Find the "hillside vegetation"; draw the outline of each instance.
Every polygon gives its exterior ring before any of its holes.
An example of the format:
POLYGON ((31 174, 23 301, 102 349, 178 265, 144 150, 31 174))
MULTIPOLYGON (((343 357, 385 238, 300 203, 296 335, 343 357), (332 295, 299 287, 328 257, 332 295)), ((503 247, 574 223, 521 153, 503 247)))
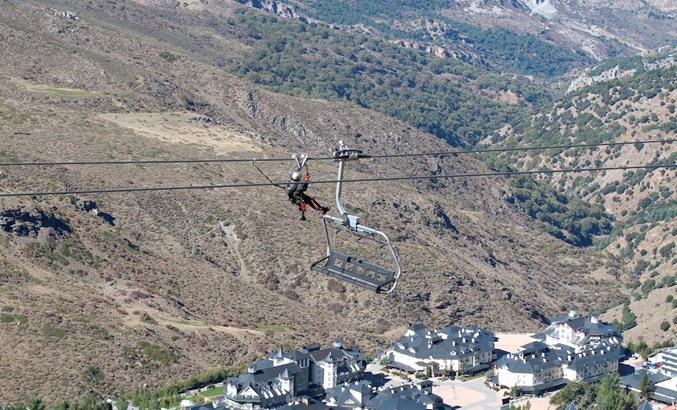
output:
MULTIPOLYGON (((509 131, 500 146, 589 144, 611 142, 654 140, 674 140, 677 135, 677 114, 675 110, 677 99, 677 69, 670 55, 662 60, 650 56, 646 59, 615 60, 616 64, 593 69, 589 75, 596 76, 608 69, 633 71, 620 78, 597 82, 571 93, 548 109, 509 131), (652 67, 648 71, 646 60, 652 67)), ((612 214, 615 220, 612 230, 606 229, 607 236, 599 238, 595 244, 600 249, 625 259, 631 267, 632 277, 629 282, 631 310, 637 307, 639 314, 650 313, 639 302, 644 299, 656 301, 666 298, 653 290, 668 286, 674 292, 674 274, 677 264, 675 245, 677 238, 677 204, 674 181, 677 173, 674 169, 621 170, 578 175, 574 174, 555 176, 546 179, 557 192, 566 192, 612 214)), ((503 155, 494 163, 521 169, 606 167, 632 165, 674 165, 677 157, 674 144, 637 144, 591 149, 579 148, 503 155)), ((635 337, 644 335, 653 340, 666 340, 675 337, 675 331, 659 329, 662 320, 672 321, 675 310, 658 316, 658 322, 647 317, 637 323, 646 324, 630 332, 635 337)), ((551 215, 541 205, 530 214, 547 223, 551 215)), ((622 321, 620 307, 615 310, 617 320, 622 321)), ((497 135, 494 141, 498 141, 505 136, 497 135)))
MULTIPOLYGON (((319 214, 313 214, 303 223, 281 190, 271 187, 4 198, 0 201, 0 339, 0 371, 13 377, 3 379, 0 401, 13 404, 40 396, 50 405, 62 399, 85 400, 88 393, 110 397, 144 386, 168 386, 208 369, 243 365, 280 346, 297 348, 310 342, 327 343, 339 336, 348 344, 371 352, 392 343, 404 326, 419 320, 433 326, 474 324, 494 330, 529 331, 539 329, 545 319, 573 305, 592 311, 624 295, 618 279, 626 273, 624 267, 606 253, 574 247, 547 234, 513 200, 514 192, 505 178, 464 178, 426 182, 352 184, 344 190, 346 203, 366 224, 385 230, 397 243, 405 269, 399 290, 387 297, 378 296, 315 274, 307 266, 324 252, 319 214)), ((0 2, 2 64, 0 70, 0 161, 5 162, 233 157, 289 157, 294 151, 322 157, 340 140, 376 155, 452 149, 446 142, 405 122, 343 100, 312 99, 276 93, 243 81, 225 70, 257 48, 238 21, 258 21, 225 1, 218 12, 147 7, 131 2, 0 2)), ((191 163, 168 165, 3 167, 0 182, 2 192, 13 192, 260 182, 265 180, 247 163, 209 164, 191 163)), ((349 175, 354 178, 431 173, 486 172, 486 166, 476 158, 450 156, 366 161, 350 166, 349 175)), ((311 162, 312 180, 332 179, 337 169, 332 162, 311 162)), ((285 180, 291 163, 259 164, 274 181, 285 180)), ((321 202, 331 204, 334 187, 320 184, 310 191, 321 202)))
POLYGON ((549 100, 544 92, 523 80, 496 75, 456 60, 442 59, 414 50, 406 49, 373 37, 328 29, 324 26, 280 19, 276 17, 241 9, 232 23, 246 28, 245 34, 252 48, 229 68, 232 73, 273 90, 307 98, 343 99, 400 119, 446 140, 454 145, 472 145, 486 137, 488 131, 520 119, 531 106, 549 100))
POLYGON ((535 35, 531 33, 499 26, 491 27, 465 22, 456 15, 448 15, 455 6, 446 1, 409 1, 392 3, 361 0, 348 2, 349 7, 338 1, 303 1, 298 11, 316 20, 346 27, 366 26, 391 40, 405 40, 428 46, 438 46, 443 55, 500 71, 550 78, 591 62, 592 58, 581 51, 576 53, 558 44, 548 35, 544 35, 547 30, 540 31, 535 35))

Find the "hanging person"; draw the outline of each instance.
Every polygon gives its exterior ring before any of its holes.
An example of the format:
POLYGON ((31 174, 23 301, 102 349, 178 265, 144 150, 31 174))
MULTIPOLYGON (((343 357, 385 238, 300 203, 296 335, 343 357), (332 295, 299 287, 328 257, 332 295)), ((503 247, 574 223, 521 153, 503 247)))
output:
POLYGON ((308 182, 310 177, 307 172, 305 176, 305 181, 301 182, 301 173, 299 169, 293 169, 290 173, 291 180, 284 187, 291 202, 298 205, 300 213, 300 220, 306 220, 305 213, 309 204, 314 209, 320 211, 324 215, 329 211, 330 207, 323 207, 313 198, 305 194, 305 192, 308 188, 308 182))

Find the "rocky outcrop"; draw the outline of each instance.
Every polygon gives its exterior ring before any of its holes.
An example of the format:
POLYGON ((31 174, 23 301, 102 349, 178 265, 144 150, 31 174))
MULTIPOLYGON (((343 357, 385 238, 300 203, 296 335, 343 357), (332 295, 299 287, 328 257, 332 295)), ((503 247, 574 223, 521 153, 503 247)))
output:
POLYGON ((606 71, 596 76, 590 76, 584 75, 579 77, 572 81, 567 90, 567 94, 575 91, 586 86, 599 82, 611 80, 634 74, 637 71, 633 70, 629 70, 625 71, 620 70, 618 66, 606 71))
POLYGON ((84 200, 86 201, 79 202, 75 204, 76 209, 98 216, 111 226, 115 226, 115 217, 108 213, 101 211, 98 207, 95 201, 89 200, 84 200))
POLYGON ((254 8, 266 11, 273 14, 286 18, 299 19, 300 17, 299 13, 290 5, 281 3, 277 1, 272 0, 233 0, 237 3, 248 6, 254 8))
POLYGON ((617 65, 596 75, 590 75, 591 70, 595 70, 595 67, 574 79, 570 84, 567 90, 567 94, 573 92, 579 89, 599 82, 608 81, 633 75, 639 70, 643 70, 647 71, 674 66, 677 62, 677 52, 673 48, 672 51, 666 52, 664 56, 660 58, 644 59, 639 63, 639 68, 628 68, 624 69, 617 65))
POLYGON ((42 210, 35 208, 29 211, 25 211, 22 207, 5 210, 0 213, 0 229, 5 232, 13 234, 17 236, 24 236, 37 237, 38 232, 42 229, 50 228, 58 234, 67 234, 72 232, 71 226, 65 221, 50 213, 46 213, 42 210))

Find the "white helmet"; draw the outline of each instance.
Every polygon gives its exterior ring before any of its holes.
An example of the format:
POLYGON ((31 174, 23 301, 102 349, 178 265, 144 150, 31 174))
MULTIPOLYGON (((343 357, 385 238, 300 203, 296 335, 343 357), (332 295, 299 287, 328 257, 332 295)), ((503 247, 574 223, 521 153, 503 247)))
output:
POLYGON ((295 169, 290 172, 290 176, 293 181, 299 181, 301 176, 301 174, 299 170, 295 169))

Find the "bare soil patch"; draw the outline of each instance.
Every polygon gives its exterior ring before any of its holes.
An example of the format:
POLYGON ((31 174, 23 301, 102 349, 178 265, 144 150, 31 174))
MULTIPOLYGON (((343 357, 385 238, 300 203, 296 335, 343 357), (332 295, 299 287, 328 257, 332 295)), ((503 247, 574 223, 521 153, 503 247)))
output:
POLYGON ((218 154, 227 154, 247 152, 261 152, 261 148, 249 137, 241 133, 235 132, 222 125, 212 122, 212 120, 194 113, 186 112, 162 112, 158 113, 134 113, 120 114, 116 113, 100 114, 101 118, 111 121, 122 127, 131 129, 144 136, 175 144, 194 144, 211 148, 218 154))

